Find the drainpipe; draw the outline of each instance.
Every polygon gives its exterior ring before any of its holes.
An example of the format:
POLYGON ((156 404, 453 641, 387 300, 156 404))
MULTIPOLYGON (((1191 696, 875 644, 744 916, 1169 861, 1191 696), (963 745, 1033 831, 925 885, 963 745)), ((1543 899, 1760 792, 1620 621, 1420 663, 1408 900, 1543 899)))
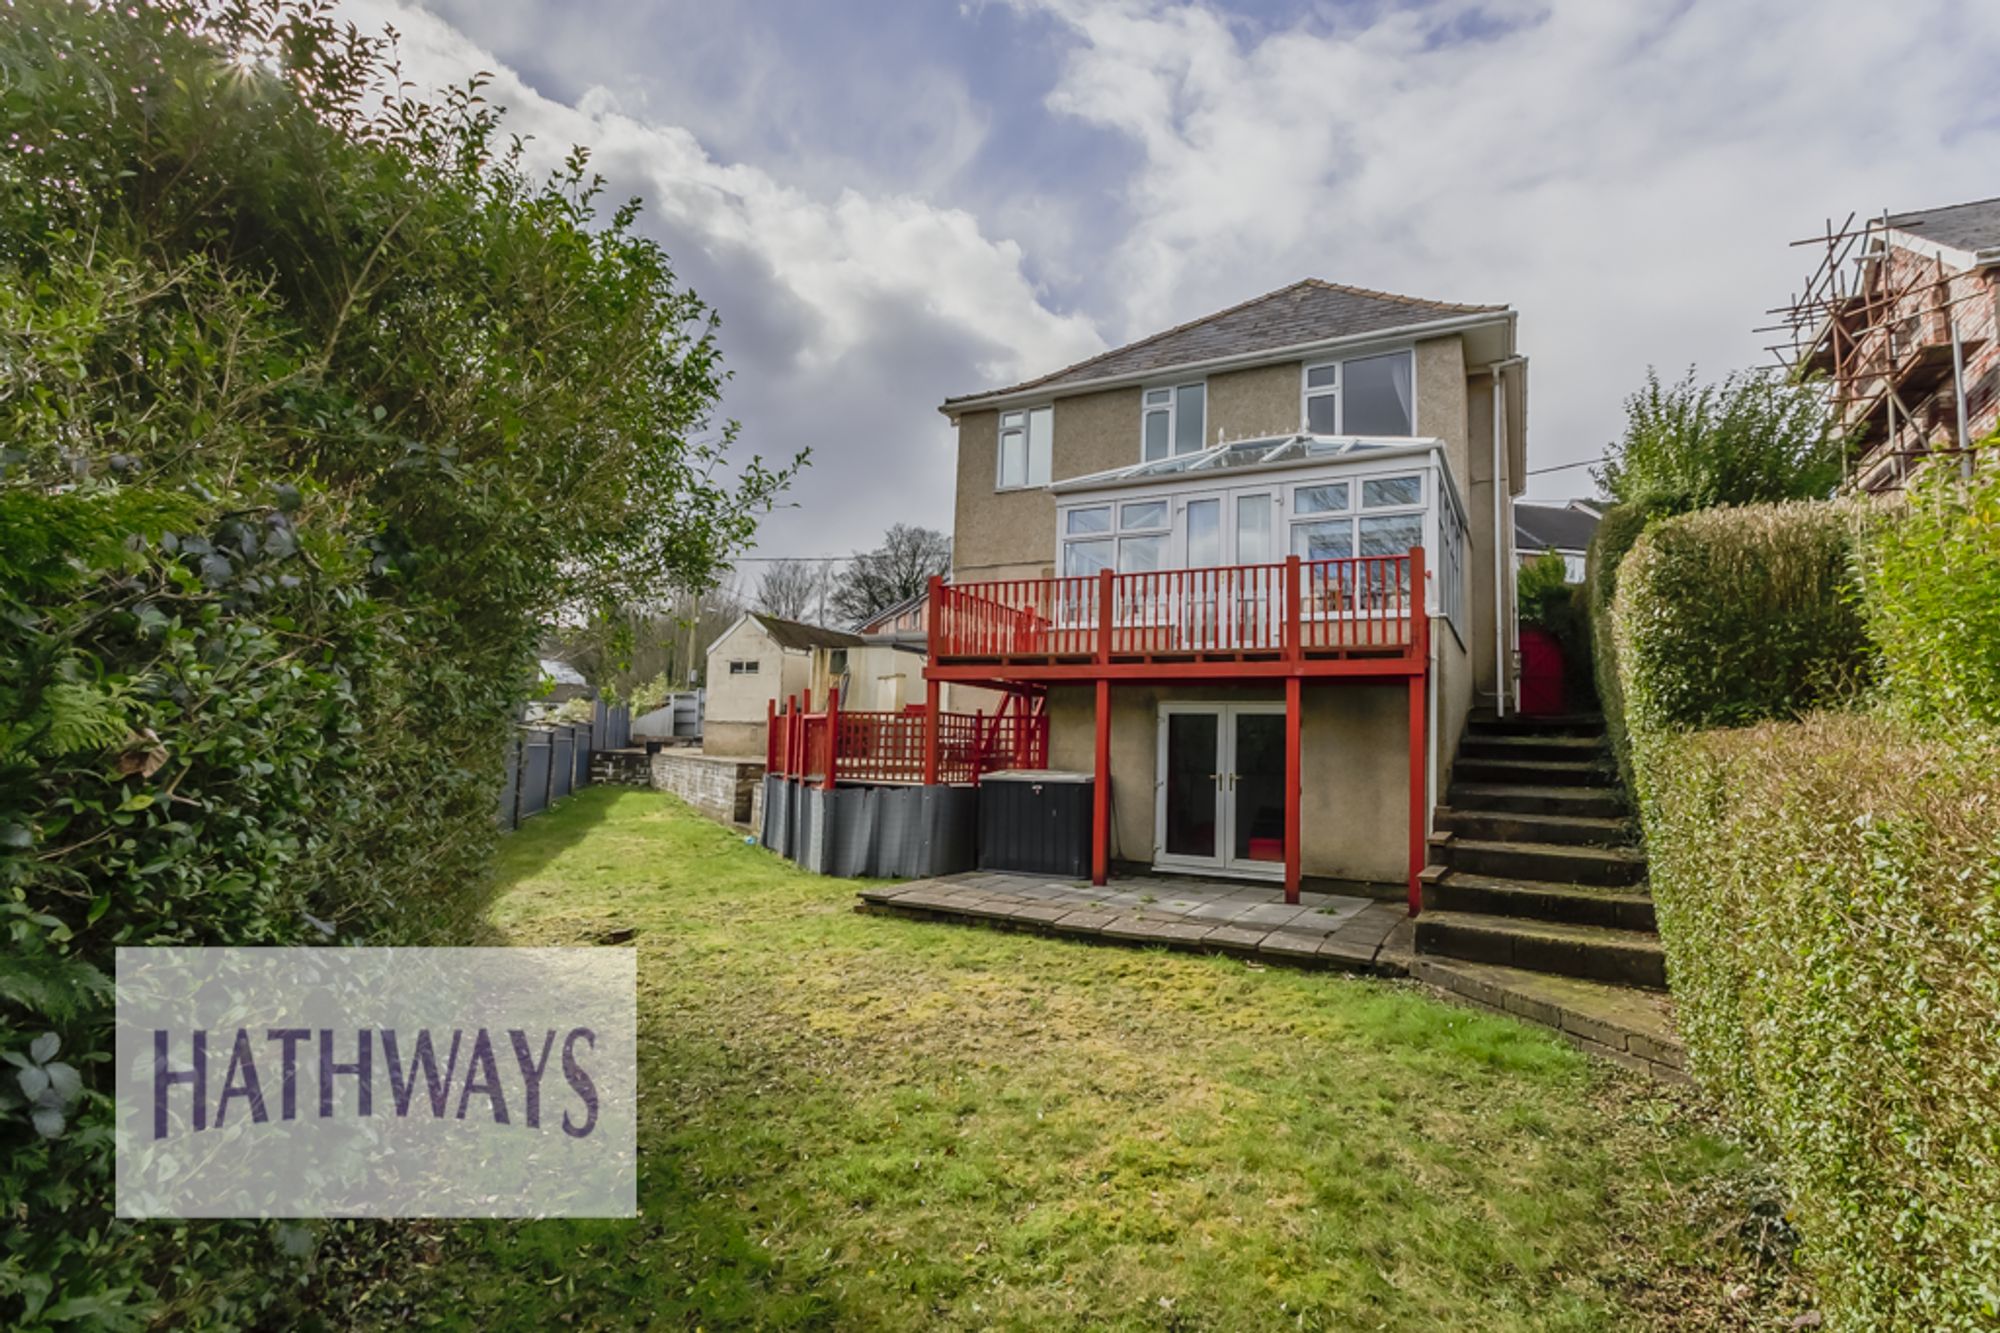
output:
POLYGON ((1973 460, 1968 441, 1968 430, 1966 418, 1967 406, 1964 385, 1964 371, 1962 345, 1954 314, 1948 314, 1951 341, 1956 427, 1956 442, 1959 453, 1961 479, 1970 481, 1973 471, 1973 460))
POLYGON ((1511 526, 1506 520, 1506 496, 1501 477, 1504 446, 1505 394, 1502 372, 1508 367, 1525 362, 1525 357, 1514 356, 1490 363, 1482 368, 1491 373, 1493 381, 1492 398, 1492 469, 1494 544, 1495 707, 1497 716, 1506 716, 1508 701, 1506 664, 1512 633, 1505 616, 1508 599, 1503 592, 1503 577, 1510 588, 1513 580, 1513 555, 1507 533, 1511 526))

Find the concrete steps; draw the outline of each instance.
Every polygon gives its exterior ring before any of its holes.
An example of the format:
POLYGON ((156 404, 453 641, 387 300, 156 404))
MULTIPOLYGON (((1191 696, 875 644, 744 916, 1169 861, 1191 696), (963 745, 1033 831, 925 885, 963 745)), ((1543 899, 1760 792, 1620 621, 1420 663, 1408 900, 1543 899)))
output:
POLYGON ((1621 818, 1628 814, 1623 796, 1616 788, 1600 786, 1576 786, 1454 781, 1446 794, 1450 808, 1459 813, 1500 812, 1535 814, 1566 814, 1582 817, 1621 818))
MULTIPOLYGON (((1601 720, 1580 715, 1550 719, 1474 716, 1462 741, 1445 807, 1437 810, 1413 944, 1429 982, 1486 1005, 1561 1026, 1560 1013, 1618 1007, 1579 1001, 1597 992, 1639 994, 1666 988, 1666 971, 1652 902, 1644 890, 1646 859, 1632 843, 1634 827, 1603 742, 1601 720), (1551 986, 1562 992, 1564 1005, 1551 1000, 1551 986)), ((1654 1034, 1641 1040, 1644 1056, 1607 1029, 1589 1040, 1616 1058, 1678 1070, 1654 1034)))
POLYGON ((1417 918, 1415 936, 1416 952, 1623 985, 1666 989, 1665 955, 1656 935, 1638 931, 1472 912, 1426 911, 1417 918))
POLYGON ((1485 877, 1465 872, 1439 869, 1426 876, 1421 886, 1423 911, 1437 910, 1584 925, 1650 933, 1656 929, 1654 906, 1648 894, 1631 890, 1584 887, 1557 883, 1485 877))
POLYGON ((1687 1085, 1684 1048, 1673 1026, 1669 997, 1656 992, 1503 966, 1421 955, 1411 960, 1410 976, 1434 988, 1442 997, 1481 1009, 1507 1014, 1549 1027, 1582 1050, 1666 1082, 1687 1085))
POLYGON ((1465 840, 1550 843, 1597 847, 1618 847, 1631 842, 1631 826, 1625 818, 1548 812, 1529 812, 1441 807, 1435 812, 1434 825, 1465 840))

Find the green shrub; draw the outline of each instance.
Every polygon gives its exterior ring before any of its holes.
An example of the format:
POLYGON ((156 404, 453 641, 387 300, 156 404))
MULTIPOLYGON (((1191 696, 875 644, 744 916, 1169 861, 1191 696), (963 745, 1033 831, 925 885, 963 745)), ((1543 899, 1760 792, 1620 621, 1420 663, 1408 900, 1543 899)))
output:
POLYGON ((1853 548, 1862 523, 1861 512, 1849 506, 1809 502, 1709 510, 1652 524, 1621 563, 1611 619, 1622 692, 1623 722, 1636 748, 1645 733, 1741 725, 1769 718, 1786 718, 1854 696, 1867 671, 1869 651, 1853 588, 1853 548))
MULTIPOLYGON (((297 1233, 255 1223, 136 1227, 111 1216, 106 978, 118 944, 461 943, 487 882, 504 736, 531 683, 538 626, 564 613, 704 584, 787 478, 752 461, 732 475, 710 416, 722 387, 711 316, 635 226, 635 204, 601 216, 581 152, 550 180, 530 180, 475 83, 430 104, 409 100, 381 43, 347 30, 312 0, 162 0, 125 6, 18 0, 0 27, 0 170, 0 926, 0 1058, 34 1063, 50 1037, 81 1080, 52 1106, 0 1106, 0 1326, 181 1324, 286 1326, 303 1257, 297 1233)), ((381 1234, 359 1226, 313 1230, 349 1238, 381 1234)))
POLYGON ((1539 627, 1555 637, 1561 649, 1564 663, 1566 693, 1573 709, 1586 709, 1595 692, 1587 599, 1584 586, 1568 583, 1567 564, 1559 552, 1549 551, 1521 568, 1517 577, 1516 596, 1519 619, 1523 625, 1539 627))
POLYGON ((1640 732, 1638 752, 1652 876, 1676 1007, 1695 1075, 1782 1170, 1822 1306, 1837 1329, 1967 1330, 2000 1327, 2000 752, 1919 741, 1896 719, 1849 712, 1721 732, 1640 732))
POLYGON ((1663 385, 1656 371, 1648 369, 1645 387, 1626 400, 1627 427, 1610 447, 1598 478, 1606 493, 1621 504, 1648 504, 1683 512, 1719 506, 1826 498, 1840 481, 1845 440, 1832 419, 1825 396, 1811 386, 1792 383, 1773 371, 1731 373, 1720 385, 1697 385, 1692 371, 1672 385, 1663 385))
POLYGON ((1616 596, 1620 566, 1649 523, 1669 511, 1652 503, 1615 505, 1603 513, 1587 555, 1583 602, 1588 622, 1592 666, 1599 705, 1604 715, 1607 735, 1627 790, 1633 787, 1629 740, 1624 717, 1624 692, 1613 633, 1611 612, 1616 596))
POLYGON ((1945 468, 1937 468, 1912 493, 1907 509, 1893 522, 1880 524, 1865 547, 1862 588, 1868 631, 1879 652, 1884 689, 1894 702, 1924 720, 1948 725, 1968 723, 1985 728, 2000 726, 2000 474, 1989 468, 1968 486, 1945 468))

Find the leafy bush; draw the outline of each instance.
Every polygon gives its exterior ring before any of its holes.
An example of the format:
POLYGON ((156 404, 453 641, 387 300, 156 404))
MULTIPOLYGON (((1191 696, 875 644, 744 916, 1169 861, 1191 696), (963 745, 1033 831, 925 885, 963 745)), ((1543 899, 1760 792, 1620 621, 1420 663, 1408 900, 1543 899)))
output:
POLYGON ((1627 790, 1635 786, 1630 757, 1630 739, 1625 725, 1623 684, 1612 627, 1612 609, 1616 597, 1620 565, 1651 521, 1668 511, 1647 502, 1612 506, 1603 514, 1588 550, 1583 603, 1586 611, 1596 692, 1605 721, 1607 735, 1627 790))
POLYGON ((2000 727, 2000 475, 1988 469, 1969 485, 1939 467, 1914 489, 1907 510, 1895 522, 1882 524, 1865 548, 1863 598, 1869 633, 1879 650, 1885 688, 1897 703, 1925 721, 2000 727))
POLYGON ((1694 733, 1640 732, 1651 876, 1680 1024, 1696 1076, 1779 1166, 1788 1182, 1806 1262, 1833 1326, 1857 1329, 1990 1329, 2000 1324, 2000 750, 1947 748, 1876 714, 1816 714, 1798 722, 1694 733))
POLYGON ((1595 691, 1592 667, 1592 650, 1586 588, 1568 582, 1567 565, 1561 553, 1548 551, 1519 570, 1516 586, 1518 616, 1522 624, 1542 628, 1556 639, 1563 654, 1566 692, 1574 707, 1584 707, 1595 691))
POLYGON ((133 7, 22 0, 0 27, 0 116, 14 148, 0 160, 0 1057, 44 1067, 33 1055, 51 1033, 81 1087, 41 1087, 27 1103, 0 1106, 0 1324, 287 1323, 285 1278, 308 1262, 296 1232, 255 1224, 133 1228, 110 1215, 109 1108, 103 1090, 111 951, 116 945, 458 941, 478 909, 495 833, 491 809, 513 711, 531 682, 538 625, 561 610, 629 601, 665 584, 699 587, 744 539, 786 475, 751 461, 733 479, 723 470, 727 427, 706 447, 688 442, 705 431, 721 385, 711 315, 675 281, 664 254, 634 230, 635 205, 600 217, 581 153, 546 182, 530 181, 475 85, 413 102, 396 83, 383 44, 342 29, 325 5, 166 0, 133 7), (53 1088, 64 1124, 36 1114, 53 1088))
POLYGON ((1627 426, 1621 438, 1610 446, 1597 481, 1620 504, 1646 504, 1683 512, 1718 506, 1828 497, 1840 479, 1846 438, 1836 429, 1824 397, 1811 386, 1791 383, 1772 371, 1736 372, 1717 385, 1697 385, 1692 370, 1678 382, 1665 386, 1650 368, 1645 387, 1626 400, 1627 426))
POLYGON ((1854 696, 1867 671, 1869 651, 1853 588, 1852 554, 1862 520, 1860 510, 1826 503, 1794 503, 1711 510, 1665 520, 1648 528, 1621 564, 1611 619, 1622 692, 1623 723, 1637 746, 1643 733, 1744 724, 1770 718, 1786 718, 1854 696))

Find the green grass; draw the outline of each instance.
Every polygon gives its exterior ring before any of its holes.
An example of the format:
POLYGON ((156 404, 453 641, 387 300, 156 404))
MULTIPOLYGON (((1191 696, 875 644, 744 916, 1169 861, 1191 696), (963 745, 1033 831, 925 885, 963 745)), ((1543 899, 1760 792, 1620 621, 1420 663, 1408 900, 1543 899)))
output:
POLYGON ((851 882, 808 876, 657 793, 591 788, 507 838, 492 927, 522 945, 602 941, 636 931, 642 1032, 639 1220, 456 1225, 438 1231, 417 1274, 386 1283, 371 1309, 385 1325, 413 1308, 437 1323, 486 1329, 569 1327, 1591 1329, 1740 1326, 1771 1292, 1736 1246, 1703 1242, 1750 1172, 1736 1152, 1655 1091, 1606 1073, 1541 1030, 1438 1003, 1412 986, 855 914, 851 882), (1749 1301, 1718 1294, 1742 1281, 1749 1301))

